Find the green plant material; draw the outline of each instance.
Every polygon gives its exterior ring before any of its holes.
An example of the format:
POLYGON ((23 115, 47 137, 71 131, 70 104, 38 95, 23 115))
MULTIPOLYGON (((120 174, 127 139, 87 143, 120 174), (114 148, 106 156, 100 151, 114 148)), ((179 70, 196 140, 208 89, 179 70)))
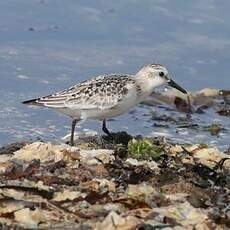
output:
POLYGON ((184 148, 188 148, 194 145, 190 143, 185 143, 180 145, 183 146, 184 148))
POLYGON ((163 146, 159 146, 155 145, 152 143, 147 139, 139 140, 133 139, 129 141, 128 146, 128 152, 129 156, 140 160, 140 159, 145 160, 159 160, 161 157, 163 150, 163 146))
POLYGON ((202 148, 208 148, 209 146, 207 144, 203 143, 199 143, 199 147, 202 148))
POLYGON ((219 124, 215 124, 215 123, 207 127, 207 129, 211 134, 212 135, 218 135, 222 129, 221 125, 219 124))

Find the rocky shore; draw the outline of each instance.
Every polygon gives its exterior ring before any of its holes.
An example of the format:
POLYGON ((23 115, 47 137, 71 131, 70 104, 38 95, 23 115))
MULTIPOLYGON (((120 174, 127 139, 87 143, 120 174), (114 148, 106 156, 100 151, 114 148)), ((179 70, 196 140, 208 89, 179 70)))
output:
POLYGON ((112 230, 153 229, 230 229, 230 162, 229 157, 230 151, 221 152, 204 144, 188 145, 179 145, 163 138, 153 138, 133 137, 124 132, 114 134, 114 141, 105 137, 91 136, 85 136, 76 140, 76 148, 63 143, 46 143, 41 141, 17 143, 12 144, 0 149, 0 229, 31 229, 35 228, 46 229, 108 229, 112 230))

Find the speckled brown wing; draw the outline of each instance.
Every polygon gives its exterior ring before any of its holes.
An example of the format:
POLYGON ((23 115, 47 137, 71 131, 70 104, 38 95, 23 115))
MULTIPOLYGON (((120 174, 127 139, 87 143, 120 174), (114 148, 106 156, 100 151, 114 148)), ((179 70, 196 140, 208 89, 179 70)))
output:
POLYGON ((128 94, 128 88, 133 85, 135 88, 135 82, 134 78, 130 75, 122 75, 112 74, 110 75, 102 75, 73 86, 68 89, 55 94, 43 97, 36 99, 36 104, 48 107, 57 108, 66 108, 83 110, 94 109, 100 109, 104 110, 113 108, 124 100, 128 94))

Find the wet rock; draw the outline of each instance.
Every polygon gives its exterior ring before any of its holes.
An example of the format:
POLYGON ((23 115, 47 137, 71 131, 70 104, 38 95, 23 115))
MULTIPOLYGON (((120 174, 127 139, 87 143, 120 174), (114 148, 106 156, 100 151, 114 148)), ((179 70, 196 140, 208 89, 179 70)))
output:
POLYGON ((26 142, 18 142, 14 143, 4 146, 0 148, 0 155, 3 154, 12 154, 16 151, 20 149, 26 145, 28 143, 26 142))
POLYGON ((105 141, 118 144, 123 144, 121 145, 127 146, 129 142, 133 137, 131 135, 124 131, 120 132, 114 133, 112 133, 112 140, 111 137, 107 136, 107 135, 102 137, 105 141))
POLYGON ((218 109, 217 113, 222 116, 230 116, 230 108, 223 108, 219 110, 218 109))
POLYGON ((212 135, 218 135, 223 129, 220 124, 213 124, 211 125, 207 127, 206 126, 207 132, 208 130, 211 134, 212 135))
POLYGON ((209 207, 211 202, 210 201, 210 193, 209 195, 208 191, 203 190, 199 188, 195 187, 196 188, 192 188, 191 191, 190 195, 188 195, 187 200, 190 201, 188 202, 194 206, 192 207, 199 208, 207 208, 209 207))

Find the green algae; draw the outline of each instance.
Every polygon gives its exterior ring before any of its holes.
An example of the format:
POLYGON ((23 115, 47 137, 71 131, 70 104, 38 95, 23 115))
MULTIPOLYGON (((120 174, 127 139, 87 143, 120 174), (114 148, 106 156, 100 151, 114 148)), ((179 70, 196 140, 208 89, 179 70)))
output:
POLYGON ((156 160, 156 161, 160 159, 163 153, 163 146, 159 146, 154 144, 150 141, 147 139, 140 140, 132 139, 128 144, 128 152, 129 156, 140 160, 156 160))

